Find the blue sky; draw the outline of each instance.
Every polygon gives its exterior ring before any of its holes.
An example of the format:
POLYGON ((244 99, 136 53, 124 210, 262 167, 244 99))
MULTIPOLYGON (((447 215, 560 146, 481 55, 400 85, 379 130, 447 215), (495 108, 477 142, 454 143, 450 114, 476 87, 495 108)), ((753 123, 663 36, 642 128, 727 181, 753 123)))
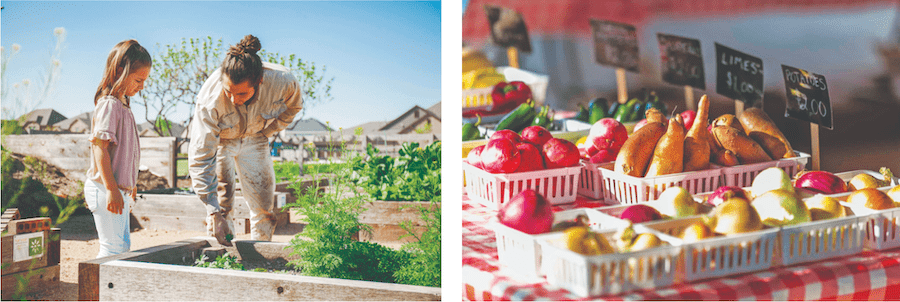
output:
MULTIPOLYGON (((49 52, 54 44, 53 29, 62 26, 67 30, 66 46, 61 57, 62 69, 55 95, 36 108, 53 108, 68 117, 93 109, 92 99, 101 77, 107 55, 115 44, 126 39, 136 39, 154 55, 161 45, 177 43, 183 38, 210 36, 214 39, 222 38, 225 45, 234 45, 245 35, 252 34, 259 38, 264 50, 287 55, 292 53, 327 69, 326 75, 334 77, 331 102, 310 108, 304 118, 312 117, 336 127, 350 127, 367 122, 392 120, 415 105, 427 108, 441 101, 441 2, 218 2, 196 1, 171 2, 87 1, 34 2, 2 1, 2 45, 8 51, 13 43, 21 45, 21 50, 9 63, 4 81, 9 84, 39 77, 49 60, 49 52)), ((139 123, 143 121, 144 110, 135 106, 133 110, 139 123)), ((188 118, 185 108, 174 119, 179 121, 188 118)))

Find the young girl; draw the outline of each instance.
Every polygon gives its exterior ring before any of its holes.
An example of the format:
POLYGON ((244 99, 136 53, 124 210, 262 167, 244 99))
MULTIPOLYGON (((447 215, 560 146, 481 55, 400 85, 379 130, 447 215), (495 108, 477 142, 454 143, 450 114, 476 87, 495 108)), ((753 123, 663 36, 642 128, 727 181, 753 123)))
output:
POLYGON ((84 190, 85 198, 88 207, 93 213, 100 244, 98 258, 127 252, 130 248, 130 205, 134 202, 140 157, 140 149, 137 129, 133 114, 130 109, 130 97, 142 90, 144 82, 149 75, 152 59, 146 49, 133 40, 127 40, 117 44, 109 54, 103 77, 95 95, 91 134, 89 139, 91 143, 91 161, 84 190))

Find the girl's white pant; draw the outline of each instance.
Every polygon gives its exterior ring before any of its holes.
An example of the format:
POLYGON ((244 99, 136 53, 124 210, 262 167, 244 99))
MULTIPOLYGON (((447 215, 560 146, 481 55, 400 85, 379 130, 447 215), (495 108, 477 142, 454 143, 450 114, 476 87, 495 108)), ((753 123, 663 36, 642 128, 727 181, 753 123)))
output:
POLYGON ((122 214, 114 214, 107 209, 107 196, 108 192, 104 185, 92 180, 85 180, 84 194, 88 209, 92 212, 98 234, 100 246, 99 252, 97 258, 124 253, 130 250, 130 206, 134 202, 131 198, 130 193, 123 190, 118 190, 117 194, 122 194, 124 203, 122 214))

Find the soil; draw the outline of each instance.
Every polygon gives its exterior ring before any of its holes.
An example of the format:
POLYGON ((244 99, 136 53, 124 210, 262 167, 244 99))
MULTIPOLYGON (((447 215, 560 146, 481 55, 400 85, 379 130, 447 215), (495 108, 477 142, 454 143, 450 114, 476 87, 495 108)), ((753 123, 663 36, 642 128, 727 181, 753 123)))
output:
MULTIPOLYGON (((95 258, 99 250, 97 235, 92 215, 88 214, 76 214, 60 226, 62 235, 60 262, 60 279, 59 286, 50 286, 41 291, 27 295, 27 300, 73 301, 78 299, 78 263, 95 258)), ((170 231, 147 229, 139 229, 131 231, 131 250, 137 250, 166 244, 195 237, 206 236, 206 232, 170 231)), ((291 213, 290 222, 276 229, 272 239, 273 242, 289 242, 294 236, 302 231, 304 225, 295 214, 291 213)), ((283 269, 284 264, 272 263, 266 268, 275 271, 283 269)), ((250 234, 235 235, 235 239, 250 240, 250 234)), ((251 269, 257 267, 264 264, 255 264, 251 269)), ((387 245, 396 248, 398 246, 387 245)))

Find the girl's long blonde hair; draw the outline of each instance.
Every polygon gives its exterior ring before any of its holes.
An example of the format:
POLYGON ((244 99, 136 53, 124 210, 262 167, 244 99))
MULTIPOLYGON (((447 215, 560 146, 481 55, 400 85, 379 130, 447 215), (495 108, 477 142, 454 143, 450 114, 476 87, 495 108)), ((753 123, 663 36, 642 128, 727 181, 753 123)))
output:
MULTIPOLYGON (((101 97, 109 95, 119 96, 124 94, 125 87, 124 82, 126 77, 132 72, 144 67, 150 67, 152 63, 152 58, 145 48, 140 45, 137 41, 131 39, 117 43, 111 51, 108 57, 104 74, 96 93, 94 101, 95 105, 101 97)), ((126 95, 125 97, 126 105, 131 102, 126 95)))

